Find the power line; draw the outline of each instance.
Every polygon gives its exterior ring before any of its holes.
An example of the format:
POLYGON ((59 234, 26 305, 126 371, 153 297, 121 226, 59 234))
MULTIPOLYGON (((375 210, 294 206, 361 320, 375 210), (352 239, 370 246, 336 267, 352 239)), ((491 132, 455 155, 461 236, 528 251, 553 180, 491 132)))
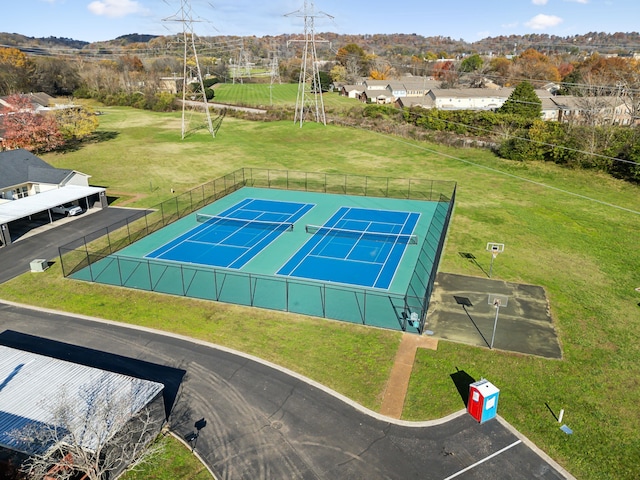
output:
POLYGON ((609 207, 628 212, 636 215, 640 215, 640 211, 632 209, 594 198, 581 194, 533 180, 510 173, 501 170, 448 154, 406 141, 393 136, 378 132, 372 131, 375 134, 424 151, 440 156, 461 162, 496 173, 536 185, 547 189, 554 190, 572 196, 590 201, 609 207))

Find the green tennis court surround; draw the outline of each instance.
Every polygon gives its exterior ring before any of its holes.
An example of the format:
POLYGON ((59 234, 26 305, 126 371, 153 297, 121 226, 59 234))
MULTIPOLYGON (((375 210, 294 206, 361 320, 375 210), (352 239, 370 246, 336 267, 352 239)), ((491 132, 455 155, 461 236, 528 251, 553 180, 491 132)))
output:
MULTIPOLYGON (((455 199, 456 183, 452 182, 254 169, 240 169, 169 200, 143 214, 138 212, 126 221, 89 235, 59 249, 64 276, 76 279, 189 297, 297 313, 410 332, 421 333, 455 199), (234 222, 240 230, 228 248, 241 248, 238 235, 253 239, 255 229, 280 232, 234 267, 221 267, 190 257, 151 258, 148 254, 159 249, 192 248, 175 242, 185 235, 193 244, 205 242, 225 245, 224 235, 191 233, 196 226, 207 226, 219 222, 234 222), (230 218, 227 213, 249 199, 259 199, 260 204, 307 206, 289 222, 269 212, 259 214, 254 218, 230 218), (302 272, 282 269, 313 237, 333 234, 339 237, 328 248, 321 242, 302 272), (343 268, 345 264, 387 279, 384 283, 364 287, 360 277, 351 285, 349 276, 329 276, 333 268, 343 268), (417 220, 413 226, 389 223, 389 219, 400 213, 417 220), (342 210, 354 213, 342 219, 348 228, 331 228, 343 225, 325 223, 342 210), (340 240, 342 234, 357 241, 340 240), (374 212, 373 217, 363 218, 365 212, 374 212)), ((201 256, 209 255, 209 247, 204 245, 201 256)))

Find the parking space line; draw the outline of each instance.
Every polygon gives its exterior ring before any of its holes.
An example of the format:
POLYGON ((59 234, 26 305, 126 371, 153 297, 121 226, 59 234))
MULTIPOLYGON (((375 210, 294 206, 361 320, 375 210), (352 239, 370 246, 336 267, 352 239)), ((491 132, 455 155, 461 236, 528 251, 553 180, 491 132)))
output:
POLYGON ((477 462, 461 470, 450 476, 445 478, 444 480, 449 480, 454 478, 489 460, 498 455, 523 442, 522 440, 518 440, 513 443, 492 454, 477 462))

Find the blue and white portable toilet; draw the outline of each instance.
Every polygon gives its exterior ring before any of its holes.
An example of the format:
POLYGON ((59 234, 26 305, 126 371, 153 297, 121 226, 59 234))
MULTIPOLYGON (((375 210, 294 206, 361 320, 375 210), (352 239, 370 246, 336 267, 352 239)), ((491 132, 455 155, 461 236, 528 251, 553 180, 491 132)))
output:
POLYGON ((468 413, 472 415, 478 422, 482 423, 495 417, 497 413, 498 400, 499 396, 499 389, 487 380, 484 379, 470 384, 469 396, 467 408, 468 413))

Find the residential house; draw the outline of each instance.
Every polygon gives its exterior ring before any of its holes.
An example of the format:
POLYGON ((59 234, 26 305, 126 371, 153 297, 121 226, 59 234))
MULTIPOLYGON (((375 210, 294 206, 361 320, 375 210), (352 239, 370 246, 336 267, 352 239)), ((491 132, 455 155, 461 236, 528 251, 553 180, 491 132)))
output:
POLYGON ((586 97, 564 96, 557 96, 552 99, 556 103, 558 110, 558 121, 563 122, 593 125, 632 125, 634 122, 633 116, 629 106, 624 99, 618 96, 600 96, 586 97))
POLYGON ((345 96, 349 98, 360 99, 360 97, 366 88, 362 85, 343 85, 340 90, 340 95, 345 96))
POLYGON ((393 95, 386 89, 366 89, 360 96, 361 101, 365 103, 388 104, 393 103, 394 99, 393 95))
POLYGON ((511 94, 513 90, 512 88, 503 88, 498 90, 474 88, 451 89, 433 88, 427 94, 433 102, 435 108, 443 110, 494 110, 502 106, 511 94))
POLYGON ((441 83, 440 81, 424 77, 402 77, 402 79, 390 81, 387 89, 391 92, 395 99, 406 97, 424 97, 431 89, 438 88, 441 83))
MULTIPOLYGON (((29 99, 34 111, 39 113, 40 112, 50 110, 55 107, 55 98, 49 95, 44 92, 38 92, 36 93, 22 94, 29 99)), ((10 96, 0 97, 0 107, 12 108, 12 105, 10 103, 10 96)))
POLYGON ((362 83, 366 90, 371 91, 382 91, 387 90, 388 85, 390 80, 379 80, 367 79, 362 83))
POLYGON ((18 222, 36 215, 44 216, 48 223, 53 223, 52 208, 62 205, 75 204, 86 210, 95 206, 100 208, 107 207, 106 188, 88 186, 90 175, 73 170, 54 168, 27 150, 19 149, 0 152, 0 246, 9 244, 17 237, 12 236, 11 229, 18 222))

